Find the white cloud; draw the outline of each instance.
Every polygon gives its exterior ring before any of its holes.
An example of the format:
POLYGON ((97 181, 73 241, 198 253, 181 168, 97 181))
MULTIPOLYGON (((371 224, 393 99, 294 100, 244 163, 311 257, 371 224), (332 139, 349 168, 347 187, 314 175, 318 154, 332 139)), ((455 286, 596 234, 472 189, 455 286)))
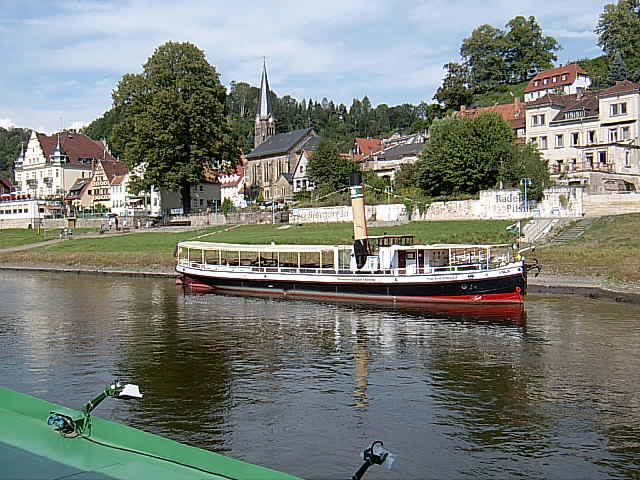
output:
POLYGON ((79 130, 88 125, 91 122, 83 121, 75 121, 71 123, 71 124, 68 128, 70 129, 79 130))
POLYGON ((15 122, 9 118, 0 118, 0 127, 7 129, 12 128, 16 126, 15 122))

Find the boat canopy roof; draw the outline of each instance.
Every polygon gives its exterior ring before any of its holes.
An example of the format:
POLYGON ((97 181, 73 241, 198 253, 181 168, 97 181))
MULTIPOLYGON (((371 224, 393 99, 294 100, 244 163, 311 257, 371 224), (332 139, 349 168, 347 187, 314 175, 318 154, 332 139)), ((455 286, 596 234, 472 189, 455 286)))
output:
POLYGON ((352 247, 349 245, 304 245, 282 244, 238 244, 188 241, 178 243, 178 247, 191 249, 212 250, 240 251, 251 252, 317 252, 337 249, 341 250, 346 249, 350 250, 352 247))

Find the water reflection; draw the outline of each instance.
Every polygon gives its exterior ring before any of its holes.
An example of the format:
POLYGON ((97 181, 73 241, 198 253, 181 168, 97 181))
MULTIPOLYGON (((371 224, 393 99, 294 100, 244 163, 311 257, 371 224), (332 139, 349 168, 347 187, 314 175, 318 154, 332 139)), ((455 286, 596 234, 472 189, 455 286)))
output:
POLYGON ((398 471, 370 471, 370 478, 404 479, 411 478, 628 478, 640 471, 640 398, 637 387, 640 364, 640 315, 637 308, 568 297, 530 297, 526 313, 514 308, 427 308, 342 304, 213 295, 185 297, 171 281, 64 275, 0 273, 4 288, 0 293, 0 378, 3 385, 71 406, 80 406, 115 376, 140 384, 146 396, 139 402, 104 402, 95 413, 182 441, 309 478, 349 478, 358 466, 360 449, 379 438, 399 456, 398 471))

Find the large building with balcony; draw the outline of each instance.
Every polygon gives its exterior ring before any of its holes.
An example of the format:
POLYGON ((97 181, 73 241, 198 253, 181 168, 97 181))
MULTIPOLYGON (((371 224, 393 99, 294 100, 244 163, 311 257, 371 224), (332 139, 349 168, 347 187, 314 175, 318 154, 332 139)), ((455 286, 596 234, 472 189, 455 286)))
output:
POLYGON ((640 191, 640 133, 639 129, 640 113, 640 85, 629 81, 622 81, 607 89, 568 95, 546 95, 528 103, 526 107, 526 127, 527 141, 536 145, 548 163, 550 171, 559 184, 585 185, 591 193, 603 193, 617 191, 640 191))
POLYGON ((116 162, 105 144, 73 131, 67 131, 50 136, 33 132, 26 146, 16 160, 14 165, 15 187, 17 191, 27 194, 32 198, 45 199, 62 198, 79 179, 92 177, 96 164, 101 161, 116 162))

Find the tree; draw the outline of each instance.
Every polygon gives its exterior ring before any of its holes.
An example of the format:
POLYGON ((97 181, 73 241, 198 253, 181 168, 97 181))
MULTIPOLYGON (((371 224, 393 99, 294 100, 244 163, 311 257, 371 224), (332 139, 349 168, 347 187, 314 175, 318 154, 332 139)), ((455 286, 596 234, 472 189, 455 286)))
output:
POLYGON ((505 60, 505 52, 507 47, 504 34, 501 30, 485 24, 473 30, 471 36, 464 39, 460 50, 460 54, 470 74, 470 82, 473 89, 478 92, 484 92, 493 88, 497 85, 507 81, 507 76, 505 60))
POLYGON ((31 134, 30 130, 19 128, 13 128, 5 129, 0 126, 0 177, 4 177, 11 178, 13 175, 13 165, 21 150, 21 145, 25 145, 31 134))
POLYGON ((472 117, 449 117, 432 123, 431 138, 417 164, 417 184, 428 194, 433 196, 448 195, 454 193, 475 193, 483 189, 494 187, 502 164, 509 161, 513 152, 514 134, 512 128, 497 114, 492 112, 472 117))
POLYGON ((417 182, 417 163, 411 164, 406 164, 402 166, 396 174, 394 180, 394 186, 399 189, 415 187, 417 182))
POLYGON ((536 74, 546 69, 552 68, 553 62, 558 58, 553 52, 561 48, 557 41, 551 36, 544 36, 541 28, 533 15, 528 18, 517 16, 507 23, 508 30, 504 38, 506 45, 505 58, 511 82, 520 82, 528 80, 536 74))
POLYGON ((628 80, 629 75, 628 70, 626 64, 619 51, 617 51, 613 57, 613 59, 609 67, 609 73, 607 77, 607 83, 610 85, 614 85, 618 81, 628 80))
POLYGON ((595 32, 598 36, 598 44, 606 54, 612 57, 618 51, 632 72, 640 69, 640 25, 640 0, 620 0, 615 4, 607 4, 600 16, 595 32))
POLYGON ((527 187, 528 191, 528 198, 535 200, 542 200, 544 189, 552 184, 549 173, 547 161, 545 161, 535 145, 531 144, 522 144, 514 143, 510 154, 501 165, 498 178, 505 186, 518 187, 523 188, 520 181, 524 178, 528 178, 532 180, 532 184, 527 187))
POLYGON ((332 190, 338 190, 348 186, 351 173, 359 171, 359 166, 349 158, 341 156, 336 144, 325 140, 320 145, 309 161, 307 172, 310 180, 321 188, 325 187, 332 190))
POLYGON ((132 171, 137 167, 144 166, 144 176, 134 176, 131 185, 133 191, 149 190, 152 186, 180 191, 185 214, 191 209, 191 185, 201 183, 206 169, 214 170, 232 167, 238 156, 238 150, 233 141, 225 109, 226 92, 214 67, 208 63, 203 52, 193 44, 168 42, 158 48, 143 67, 143 74, 125 74, 113 94, 114 107, 120 110, 121 117, 114 128, 113 142, 132 171))
POLYGON ((452 108, 458 110, 460 106, 470 104, 473 98, 473 90, 470 86, 470 77, 468 68, 464 65, 452 62, 444 65, 447 72, 442 84, 438 89, 433 98, 437 100, 448 108, 452 108))
POLYGON ((222 203, 222 211, 224 215, 227 215, 232 211, 233 207, 232 203, 229 197, 226 197, 222 203))

